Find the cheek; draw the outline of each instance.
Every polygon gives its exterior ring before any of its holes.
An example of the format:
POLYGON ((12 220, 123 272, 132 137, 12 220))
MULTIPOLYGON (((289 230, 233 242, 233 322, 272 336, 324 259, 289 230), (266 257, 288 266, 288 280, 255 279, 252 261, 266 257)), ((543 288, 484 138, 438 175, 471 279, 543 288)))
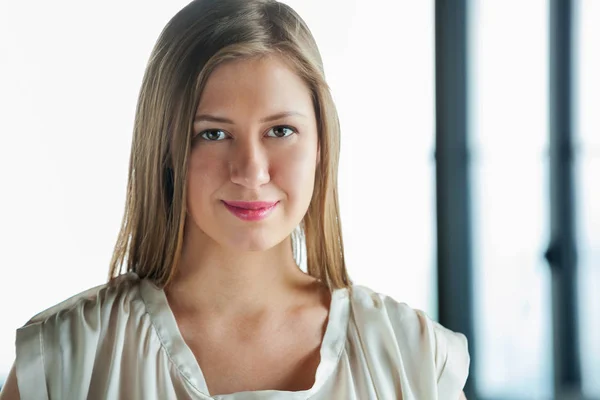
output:
POLYGON ((198 204, 208 193, 209 197, 218 187, 222 185, 223 181, 226 177, 223 158, 211 152, 194 151, 191 155, 188 170, 188 201, 198 204))
POLYGON ((296 198, 311 198, 313 189, 317 154, 316 146, 303 149, 295 149, 289 152, 283 152, 279 154, 273 166, 272 180, 285 191, 290 195, 296 198))

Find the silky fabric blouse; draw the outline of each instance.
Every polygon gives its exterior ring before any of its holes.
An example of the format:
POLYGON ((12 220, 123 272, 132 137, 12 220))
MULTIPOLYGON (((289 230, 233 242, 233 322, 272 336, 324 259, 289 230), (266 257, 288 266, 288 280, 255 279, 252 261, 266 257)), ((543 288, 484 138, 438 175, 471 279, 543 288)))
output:
POLYGON ((222 400, 339 400, 445 399, 458 400, 467 378, 470 359, 465 336, 451 331, 433 321, 424 313, 363 286, 353 285, 352 296, 347 288, 332 291, 329 316, 320 350, 321 357, 314 384, 310 389, 296 392, 272 390, 249 391, 210 396, 200 365, 183 339, 164 292, 150 281, 130 272, 119 277, 116 281, 87 290, 37 315, 16 332, 16 371, 21 400, 61 399, 126 399, 163 400, 167 399, 222 400))

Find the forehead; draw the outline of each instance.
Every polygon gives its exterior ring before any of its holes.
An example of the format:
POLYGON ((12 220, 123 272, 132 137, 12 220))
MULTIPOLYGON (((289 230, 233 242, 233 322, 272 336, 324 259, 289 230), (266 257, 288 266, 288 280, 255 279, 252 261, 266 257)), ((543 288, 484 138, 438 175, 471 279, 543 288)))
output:
POLYGON ((241 59, 227 62, 217 67, 209 77, 200 99, 198 110, 202 112, 210 112, 229 111, 246 114, 286 111, 295 111, 309 113, 312 108, 312 99, 310 91, 303 79, 296 73, 290 65, 276 56, 265 56, 260 58, 241 59))

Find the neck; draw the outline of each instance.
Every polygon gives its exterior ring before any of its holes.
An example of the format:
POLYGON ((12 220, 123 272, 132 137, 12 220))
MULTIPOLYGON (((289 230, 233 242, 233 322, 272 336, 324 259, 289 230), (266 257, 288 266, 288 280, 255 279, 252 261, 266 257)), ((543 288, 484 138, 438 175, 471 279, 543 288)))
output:
POLYGON ((315 287, 316 280, 302 271, 295 263, 292 256, 291 243, 289 238, 270 249, 264 251, 238 252, 223 248, 213 241, 205 237, 200 240, 196 237, 183 245, 181 260, 174 277, 165 290, 171 304, 184 312, 195 313, 200 311, 204 314, 216 315, 227 318, 242 315, 258 315, 283 310, 291 306, 298 296, 315 287))

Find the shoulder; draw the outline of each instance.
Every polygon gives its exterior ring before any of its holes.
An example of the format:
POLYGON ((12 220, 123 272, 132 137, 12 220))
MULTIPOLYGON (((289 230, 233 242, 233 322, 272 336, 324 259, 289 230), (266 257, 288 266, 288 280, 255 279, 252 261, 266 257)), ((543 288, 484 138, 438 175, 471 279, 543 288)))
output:
POLYGON ((138 287, 139 279, 134 273, 127 273, 116 278, 111 282, 96 286, 74 295, 63 301, 33 316, 21 329, 25 328, 32 325, 43 324, 50 324, 53 322, 84 318, 90 314, 99 312, 104 313, 114 311, 112 307, 117 304, 127 303, 139 297, 138 287))
POLYGON ((94 359, 101 351, 111 352, 114 345, 126 332, 127 323, 132 317, 138 318, 146 311, 139 292, 139 279, 136 274, 128 273, 115 278, 112 282, 94 287, 77 294, 35 315, 16 332, 16 356, 15 367, 20 390, 25 392, 24 398, 39 398, 41 388, 49 388, 53 382, 62 381, 60 386, 67 387, 75 383, 64 381, 70 376, 84 377, 88 372, 82 370, 93 366, 94 359))
POLYGON ((375 291, 365 286, 353 285, 352 304, 358 324, 366 324, 377 325, 377 335, 388 335, 388 341, 394 344, 389 346, 393 351, 397 351, 401 358, 401 362, 405 369, 413 369, 408 374, 415 373, 422 374, 429 373, 437 386, 439 393, 457 393, 457 398, 467 380, 470 361, 467 338, 462 334, 446 328, 428 316, 424 311, 412 308, 408 304, 400 302, 389 296, 375 291))

